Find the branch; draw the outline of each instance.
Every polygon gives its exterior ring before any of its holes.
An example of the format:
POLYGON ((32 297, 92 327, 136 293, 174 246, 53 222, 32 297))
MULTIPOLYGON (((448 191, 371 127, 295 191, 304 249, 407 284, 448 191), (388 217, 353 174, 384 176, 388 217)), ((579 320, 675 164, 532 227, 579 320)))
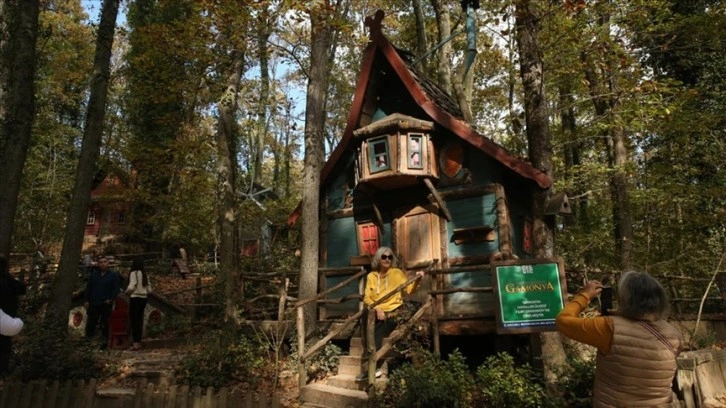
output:
POLYGON ((726 256, 726 251, 721 253, 721 257, 709 283, 703 296, 701 300, 698 313, 696 322, 694 328, 693 334, 691 337, 691 343, 692 343, 697 331, 700 321, 704 304, 709 292, 711 287, 717 276, 719 272, 725 256, 726 256))

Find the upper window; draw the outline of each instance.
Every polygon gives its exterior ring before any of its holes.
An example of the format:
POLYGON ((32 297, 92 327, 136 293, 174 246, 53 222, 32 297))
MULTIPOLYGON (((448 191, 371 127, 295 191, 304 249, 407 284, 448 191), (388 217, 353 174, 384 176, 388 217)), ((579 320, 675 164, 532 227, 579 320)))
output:
POLYGON ((422 148, 423 134, 409 134, 408 139, 408 168, 423 169, 422 154, 422 148))
POLYGON ((383 137, 375 139, 369 141, 369 160, 371 173, 390 169, 391 167, 388 141, 388 137, 383 137))
POLYGON ((125 221, 126 215, 124 210, 122 210, 117 213, 117 223, 120 224, 125 224, 125 221))
POLYGON ((87 219, 86 223, 87 225, 91 225, 95 224, 96 220, 96 216, 94 211, 90 210, 89 211, 87 215, 87 219))

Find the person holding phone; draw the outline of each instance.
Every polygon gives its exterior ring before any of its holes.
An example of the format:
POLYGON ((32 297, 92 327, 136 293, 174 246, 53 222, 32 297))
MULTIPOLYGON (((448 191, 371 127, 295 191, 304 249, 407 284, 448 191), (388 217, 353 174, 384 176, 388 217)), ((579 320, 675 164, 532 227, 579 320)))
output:
POLYGON ((570 338, 597 348, 595 379, 593 391, 593 407, 610 407, 633 406, 661 407, 670 406, 672 399, 671 385, 676 371, 676 360, 682 344, 682 336, 676 328, 666 321, 669 305, 665 290, 657 280, 646 272, 626 272, 619 278, 616 296, 619 306, 611 315, 591 318, 583 318, 579 316, 592 299, 601 293, 603 286, 601 282, 594 280, 587 282, 581 292, 569 302, 556 318, 556 326, 561 333, 570 338))

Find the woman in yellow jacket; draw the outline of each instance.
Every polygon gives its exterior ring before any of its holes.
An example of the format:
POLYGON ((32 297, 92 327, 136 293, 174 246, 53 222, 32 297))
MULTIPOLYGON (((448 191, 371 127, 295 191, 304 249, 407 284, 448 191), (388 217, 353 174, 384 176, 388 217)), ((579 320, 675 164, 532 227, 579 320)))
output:
MULTIPOLYGON (((397 267, 397 259, 390 248, 384 246, 377 250, 371 262, 372 272, 368 273, 364 294, 364 303, 369 306, 382 298, 408 280, 406 274, 397 267)), ((381 348, 383 338, 390 334, 396 327, 396 321, 394 317, 398 308, 403 304, 402 292, 398 292, 375 307, 376 314, 375 337, 376 350, 381 348)), ((405 287, 403 291, 409 294, 413 293, 418 286, 419 280, 405 287)), ((424 276, 424 271, 417 271, 415 276, 424 276)), ((376 377, 380 377, 382 374, 379 369, 376 373, 376 377)))

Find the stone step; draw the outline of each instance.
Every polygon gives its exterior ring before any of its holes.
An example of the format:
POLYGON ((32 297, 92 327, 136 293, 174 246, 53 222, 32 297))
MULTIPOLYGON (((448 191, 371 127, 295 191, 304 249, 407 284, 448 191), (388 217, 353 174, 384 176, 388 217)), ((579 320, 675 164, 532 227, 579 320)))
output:
POLYGON ((361 356, 342 355, 340 356, 339 357, 339 363, 341 366, 344 365, 348 365, 360 367, 364 360, 361 356))
POLYGON ((347 374, 340 374, 327 378, 326 384, 335 387, 347 389, 365 391, 367 385, 367 381, 356 381, 357 375, 347 374))
POLYGON ((308 404, 314 404, 322 407, 333 408, 362 408, 367 407, 368 400, 368 396, 366 392, 358 390, 353 390, 341 388, 319 383, 315 383, 304 386, 300 391, 301 400, 308 404))
POLYGON ((350 341, 350 345, 349 354, 352 356, 358 356, 362 355, 364 350, 363 339, 360 337, 351 337, 350 341))
POLYGON ((355 365, 339 364, 338 367, 338 374, 341 375, 351 375, 355 376, 361 374, 363 369, 361 364, 355 365))
MULTIPOLYGON (((364 353, 364 346, 362 338, 358 337, 352 337, 350 341, 349 355, 354 356, 362 356, 364 353)), ((383 338, 383 344, 384 346, 390 343, 390 338, 383 338)))

